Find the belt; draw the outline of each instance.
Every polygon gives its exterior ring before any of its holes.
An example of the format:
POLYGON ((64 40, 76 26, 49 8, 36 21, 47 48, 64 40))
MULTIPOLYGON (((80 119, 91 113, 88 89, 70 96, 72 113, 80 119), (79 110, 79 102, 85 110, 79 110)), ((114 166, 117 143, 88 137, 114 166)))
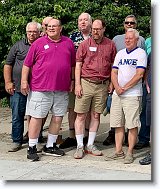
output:
POLYGON ((106 84, 108 80, 109 79, 103 80, 96 80, 98 81, 88 79, 86 78, 81 78, 91 83, 99 85, 97 84, 106 84))

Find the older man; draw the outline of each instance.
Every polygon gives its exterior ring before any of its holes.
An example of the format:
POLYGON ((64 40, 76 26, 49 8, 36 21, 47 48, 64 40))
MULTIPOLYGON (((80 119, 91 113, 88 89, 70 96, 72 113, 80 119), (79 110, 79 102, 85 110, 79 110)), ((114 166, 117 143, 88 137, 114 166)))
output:
POLYGON ((68 102, 68 92, 70 88, 71 80, 71 69, 75 64, 75 51, 73 43, 70 39, 66 37, 61 35, 62 28, 61 21, 57 19, 53 19, 49 21, 47 28, 47 35, 40 38, 32 45, 30 50, 25 60, 22 71, 21 90, 24 95, 29 93, 28 97, 27 112, 31 117, 29 125, 29 146, 28 151, 27 158, 35 161, 39 160, 39 156, 37 154, 37 139, 41 128, 42 118, 46 117, 46 116, 50 109, 53 115, 49 127, 47 144, 43 147, 43 154, 55 156, 64 156, 64 151, 59 149, 56 145, 56 142, 63 117, 67 110, 68 102), (30 83, 28 83, 30 70, 32 70, 30 77, 30 83))
MULTIPOLYGON (((120 35, 116 35, 113 39, 114 42, 116 46, 117 52, 125 48, 125 34, 129 28, 131 28, 136 29, 137 27, 137 20, 135 16, 133 15, 127 15, 123 23, 123 28, 124 26, 125 33, 120 35)), ((115 130, 116 129, 112 128, 111 129, 109 132, 109 134, 105 140, 104 139, 103 145, 108 145, 115 144, 115 130)), ((145 50, 145 39, 141 36, 140 35, 138 41, 137 46, 145 50)), ((129 145, 128 144, 128 132, 126 132, 125 135, 125 144, 129 145)), ((142 122, 142 125, 144 125, 146 124, 142 122)), ((112 95, 111 96, 112 98, 112 95)))
MULTIPOLYGON (((78 18, 78 27, 79 31, 78 32, 74 32, 70 35, 70 39, 73 41, 75 48, 76 52, 81 42, 87 39, 91 36, 91 32, 92 20, 91 16, 87 13, 81 13, 78 18)), ((66 148, 74 146, 78 145, 77 144, 75 137, 75 126, 76 112, 74 112, 75 100, 75 98, 74 87, 73 87, 70 93, 69 94, 69 99, 68 112, 69 130, 69 137, 64 140, 64 141, 59 147, 63 149, 66 148)), ((87 143, 88 137, 88 130, 90 119, 90 113, 89 113, 86 120, 85 127, 85 131, 84 142, 87 143)), ((74 74, 72 77, 72 82, 74 86, 74 76, 74 74)))
POLYGON ((144 50, 136 46, 139 38, 139 32, 132 28, 127 30, 125 37, 125 42, 126 48, 119 51, 116 56, 112 69, 111 79, 115 89, 113 95, 110 116, 110 127, 115 129, 115 133, 116 151, 114 155, 106 158, 106 160, 112 160, 116 159, 125 158, 124 161, 125 164, 129 164, 134 161, 133 154, 133 149, 137 139, 138 129, 140 126, 140 114, 141 110, 142 88, 142 79, 144 75, 147 64, 147 56, 144 50), (123 151, 122 147, 124 136, 124 125, 129 129, 128 140, 129 145, 126 157, 123 151))
MULTIPOLYGON (((83 158, 84 152, 83 135, 87 113, 91 110, 91 119, 89 127, 89 135, 88 142, 84 151, 93 155, 98 156, 102 155, 102 152, 95 147, 94 142, 96 135, 97 130, 99 126, 100 120, 100 114, 103 112, 108 91, 109 82, 110 82, 111 68, 114 61, 115 56, 116 52, 116 48, 114 42, 104 36, 105 28, 105 24, 103 20, 97 19, 92 23, 92 37, 82 42, 79 47, 77 51, 76 58, 75 81, 75 92, 76 96, 75 107, 75 111, 77 115, 75 123, 76 138, 77 142, 77 149, 74 155, 74 158, 79 159, 83 158)), ((109 90, 112 90, 111 84, 109 90)))
POLYGON ((12 48, 11 48, 7 57, 6 63, 4 66, 4 70, 5 88, 7 92, 11 95, 10 100, 12 112, 12 136, 13 144, 10 150, 8 151, 13 152, 17 151, 21 148, 23 140, 24 124, 24 120, 25 112, 27 97, 21 93, 20 89, 21 77, 22 66, 25 58, 32 43, 38 38, 39 38, 41 30, 41 26, 39 23, 35 22, 31 22, 27 24, 26 28, 27 38, 19 41, 14 44, 12 48))

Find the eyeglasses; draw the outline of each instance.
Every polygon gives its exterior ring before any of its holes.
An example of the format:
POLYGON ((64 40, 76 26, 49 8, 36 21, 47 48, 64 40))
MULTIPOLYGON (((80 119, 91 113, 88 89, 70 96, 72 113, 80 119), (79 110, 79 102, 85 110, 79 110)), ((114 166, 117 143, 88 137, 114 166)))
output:
POLYGON ((34 35, 38 33, 38 31, 25 31, 29 34, 34 34, 34 35))
POLYGON ((92 31, 98 31, 98 32, 102 30, 104 28, 92 28, 92 31))
POLYGON ((123 22, 128 25, 128 24, 133 25, 136 23, 132 21, 131 22, 127 21, 123 22))
POLYGON ((56 28, 60 26, 61 25, 50 25, 46 26, 50 29, 52 28, 56 28))

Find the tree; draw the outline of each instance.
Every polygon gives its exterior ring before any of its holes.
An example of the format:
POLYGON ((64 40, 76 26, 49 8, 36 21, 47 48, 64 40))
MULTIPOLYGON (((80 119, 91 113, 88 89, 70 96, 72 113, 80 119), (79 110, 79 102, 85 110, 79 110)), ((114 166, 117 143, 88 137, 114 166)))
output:
POLYGON ((11 46, 18 40, 25 37, 25 28, 27 23, 33 20, 37 21, 41 23, 43 18, 47 16, 52 16, 61 19, 63 26, 63 35, 69 35, 73 31, 77 30, 77 19, 81 12, 88 12, 93 18, 102 17, 106 22, 107 26, 106 35, 112 39, 115 35, 119 34, 124 33, 123 26, 123 22, 125 17, 129 14, 134 14, 138 19, 138 28, 142 36, 146 38, 150 35, 149 26, 149 22, 151 15, 151 0, 145 0, 142 1, 138 0, 103 0, 71 0, 69 1, 63 0, 5 0, 2 2, 4 3, 0 2, 0 63, 0 78, 1 82, 0 87, 4 88, 3 77, 3 65, 5 61, 6 57, 11 46))

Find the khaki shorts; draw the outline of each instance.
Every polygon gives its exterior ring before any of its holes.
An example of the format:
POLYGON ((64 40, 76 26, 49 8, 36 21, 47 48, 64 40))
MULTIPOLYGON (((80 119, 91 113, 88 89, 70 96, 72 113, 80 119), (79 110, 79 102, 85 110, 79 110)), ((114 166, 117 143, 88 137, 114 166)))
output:
POLYGON ((74 109, 75 105, 75 97, 76 97, 74 92, 69 92, 69 98, 68 109, 74 109))
POLYGON ((58 92, 60 91, 54 92, 43 92, 31 91, 28 95, 26 109, 26 115, 29 115, 36 118, 45 118, 50 110, 54 116, 63 116, 65 115, 67 111, 68 101, 68 92, 58 92))
POLYGON ((77 113, 86 113, 90 110, 98 113, 102 113, 106 105, 106 101, 108 92, 108 87, 109 81, 106 82, 106 84, 97 84, 91 83, 83 79, 81 79, 81 83, 83 90, 83 94, 81 98, 77 98, 77 95, 76 98, 75 103, 75 107, 74 111, 77 113))
POLYGON ((129 97, 131 96, 124 97, 113 94, 112 97, 112 101, 110 113, 110 127, 117 128, 115 127, 120 127, 124 126, 129 129, 130 129, 142 126, 141 125, 140 120, 141 107, 142 97, 133 96, 129 97))

